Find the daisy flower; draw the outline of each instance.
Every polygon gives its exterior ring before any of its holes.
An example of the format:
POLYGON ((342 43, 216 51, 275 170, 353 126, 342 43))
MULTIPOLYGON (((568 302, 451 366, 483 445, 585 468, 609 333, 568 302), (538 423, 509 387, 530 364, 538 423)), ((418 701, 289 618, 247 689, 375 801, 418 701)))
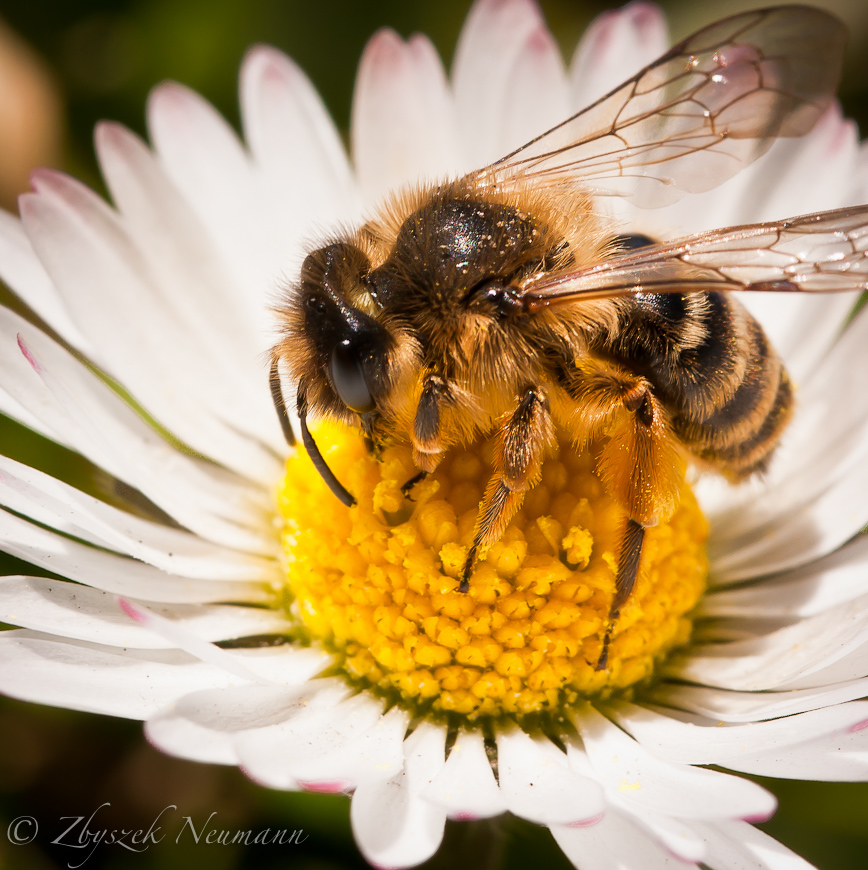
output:
MULTIPOLYGON (((0 456, 0 539, 4 550, 54 575, 2 577, 2 621, 20 627, 0 634, 0 689, 18 699, 146 721, 147 738, 166 752, 205 762, 240 766, 266 787, 352 793, 352 826, 364 857, 379 867, 411 867, 437 851, 447 819, 476 819, 508 812, 548 827, 568 858, 581 868, 688 866, 790 868, 808 865, 750 824, 774 813, 775 797, 739 773, 806 779, 859 780, 867 776, 868 670, 868 540, 857 535, 868 522, 868 394, 861 386, 868 318, 848 320, 852 297, 747 299, 799 386, 796 416, 765 479, 735 489, 703 477, 668 523, 650 532, 645 566, 613 636, 608 670, 594 668, 614 576, 617 512, 583 455, 565 445, 500 541, 490 547, 465 596, 454 590, 489 464, 475 449, 454 450, 407 510, 397 487, 414 473, 408 450, 396 446, 375 463, 351 433, 324 425, 315 434, 333 469, 360 499, 348 510, 331 495, 302 450, 288 458, 270 397, 265 359, 274 340, 270 310, 280 288, 295 281, 305 254, 341 227, 353 227, 389 190, 483 166, 605 93, 668 48, 665 25, 657 9, 639 2, 598 19, 585 34, 567 71, 537 9, 527 0, 478 0, 464 27, 449 80, 428 40, 379 32, 364 52, 353 102, 351 162, 319 98, 293 61, 267 47, 251 51, 240 74, 244 144, 207 103, 178 84, 160 86, 147 105, 152 148, 120 126, 105 123, 96 131, 99 157, 113 206, 60 172, 38 171, 16 217, 0 214, 0 276, 35 316, 0 308, 0 411, 90 461, 116 484, 112 500, 99 500, 34 468, 0 456)), ((726 185, 663 210, 632 215, 630 229, 657 238, 855 204, 866 199, 866 165, 852 125, 833 106, 805 139, 784 141, 726 185)))

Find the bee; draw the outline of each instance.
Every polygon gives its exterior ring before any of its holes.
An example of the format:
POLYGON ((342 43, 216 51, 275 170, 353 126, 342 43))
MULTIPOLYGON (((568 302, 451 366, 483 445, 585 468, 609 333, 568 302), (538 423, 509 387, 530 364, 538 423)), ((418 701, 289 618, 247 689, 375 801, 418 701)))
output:
POLYGON ((302 442, 329 488, 347 506, 355 503, 319 451, 306 423, 310 414, 360 426, 374 455, 393 442, 409 443, 418 472, 402 489, 407 497, 453 446, 494 435, 493 472, 482 499, 458 591, 467 593, 479 552, 500 538, 554 449, 557 430, 578 446, 600 438, 597 474, 626 517, 615 585, 597 668, 605 669, 611 633, 638 577, 645 530, 673 514, 687 460, 739 482, 765 469, 793 412, 793 386, 762 328, 729 291, 820 292, 867 289, 868 205, 709 232, 667 242, 613 230, 596 203, 613 194, 644 208, 668 204, 680 193, 708 191, 762 154, 776 138, 807 134, 833 101, 847 33, 839 20, 815 8, 785 6, 738 14, 698 31, 600 100, 489 166, 459 178, 394 194, 357 232, 335 238, 306 256, 299 280, 278 310, 284 336, 272 350, 271 389, 287 441, 295 443, 279 377, 282 363, 295 384, 302 442))

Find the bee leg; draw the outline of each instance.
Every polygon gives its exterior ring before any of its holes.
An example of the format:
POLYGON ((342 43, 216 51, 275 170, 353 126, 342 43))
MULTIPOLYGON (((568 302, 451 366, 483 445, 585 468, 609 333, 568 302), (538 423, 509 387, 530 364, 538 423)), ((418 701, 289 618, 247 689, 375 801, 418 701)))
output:
POLYGON ((413 501, 411 494, 412 491, 415 486, 427 477, 429 472, 423 470, 419 472, 403 484, 401 488, 402 495, 407 499, 413 501))
POLYGON ((364 444, 369 454, 379 461, 381 457, 381 446, 375 438, 374 428, 379 417, 378 411, 368 413, 364 413, 359 415, 364 444))
MULTIPOLYGON (((424 379, 415 417, 412 436, 414 463, 424 472, 433 472, 443 457, 445 447, 442 441, 443 409, 451 404, 453 399, 449 384, 443 377, 429 372, 424 379)), ((409 488, 410 481, 404 486, 409 488)))
POLYGON ((534 486, 540 479, 543 454, 554 444, 553 426, 547 399, 540 389, 528 388, 513 413, 500 430, 498 447, 495 453, 495 473, 487 486, 478 512, 473 541, 462 571, 459 592, 469 591, 469 578, 475 563, 479 550, 500 538, 509 522, 521 506, 526 491, 534 486))
POLYGON ((628 518, 619 556, 614 596, 610 606, 606 630, 603 640, 602 649, 595 668, 596 671, 606 670, 609 646, 613 630, 619 617, 621 608, 629 598, 635 584, 639 569, 645 533, 645 527, 633 519, 628 518))
POLYGON ((637 379, 630 389, 625 389, 620 397, 626 412, 609 432, 609 438, 599 457, 598 472, 612 497, 625 508, 628 517, 619 557, 614 596, 611 604, 601 653, 595 668, 603 671, 607 665, 609 646, 621 609, 632 593, 639 571, 646 528, 670 517, 677 504, 684 466, 683 459, 671 430, 665 410, 647 383, 637 379))
POLYGON ((278 365, 278 358, 274 357, 272 360, 269 377, 269 382, 272 398, 279 420, 284 437, 287 443, 291 446, 295 446, 296 440, 292 426, 288 414, 283 395, 278 365))

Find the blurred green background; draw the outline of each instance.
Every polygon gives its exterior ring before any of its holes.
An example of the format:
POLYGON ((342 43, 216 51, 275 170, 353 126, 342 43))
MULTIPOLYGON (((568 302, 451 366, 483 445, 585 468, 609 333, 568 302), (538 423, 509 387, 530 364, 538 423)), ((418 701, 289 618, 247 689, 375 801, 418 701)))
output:
MULTIPOLYGON (((256 787, 237 770, 190 763, 162 756, 143 740, 140 724, 0 700, 0 865, 27 870, 81 865, 90 868, 182 868, 195 864, 220 870, 293 866, 297 868, 364 867, 349 832, 348 801, 342 797, 276 793, 256 787), (62 816, 88 815, 107 801, 92 827, 145 828, 166 805, 178 805, 166 825, 167 839, 140 854, 104 845, 91 854, 50 843, 63 829, 62 816), (197 846, 189 837, 174 843, 184 815, 202 823, 214 811, 221 827, 233 830, 303 829, 309 839, 295 846, 197 846), (11 819, 27 814, 39 820, 44 832, 29 846, 9 846, 5 832, 11 819)), ((368 36, 380 26, 391 26, 405 36, 417 30, 428 34, 448 63, 469 1, 426 2, 327 0, 53 0, 0 0, 0 37, 11 42, 35 76, 30 104, 44 106, 51 117, 36 129, 43 138, 37 160, 62 167, 101 189, 91 143, 94 124, 103 117, 119 120, 144 135, 144 104, 148 91, 162 79, 176 79, 203 93, 237 126, 236 74, 246 48, 257 41, 273 44, 290 53, 313 79, 342 130, 347 130, 355 67, 368 36)), ((797 783, 763 780, 780 798, 780 811, 763 828, 824 870, 863 870, 868 864, 868 784, 797 783)), ((529 866, 570 867, 546 831, 507 816, 487 823, 448 825, 446 843, 429 867, 522 868, 529 866)), ((815 3, 839 14, 851 29, 851 39, 841 93, 844 110, 868 132, 868 3, 862 0, 815 3)), ((102 486, 88 465, 0 420, 0 449, 96 493, 102 486)), ((542 9, 568 57, 590 19, 615 3, 543 0, 542 9)), ((761 4, 723 1, 710 7, 687 2, 664 2, 674 39, 714 19, 761 4)), ((0 188, 0 202, 12 209, 26 174, 0 188)), ((0 556, 1 573, 30 573, 24 564, 0 556)), ((0 105, 8 98, 9 76, 0 64, 0 105)))

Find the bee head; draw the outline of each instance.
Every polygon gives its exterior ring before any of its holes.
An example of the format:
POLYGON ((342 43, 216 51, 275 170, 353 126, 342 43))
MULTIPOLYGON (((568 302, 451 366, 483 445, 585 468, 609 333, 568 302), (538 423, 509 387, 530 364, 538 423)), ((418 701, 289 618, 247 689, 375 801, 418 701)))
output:
POLYGON ((371 266, 365 254, 356 247, 346 243, 336 243, 314 251, 304 260, 300 283, 292 309, 287 311, 287 337, 281 346, 302 398, 316 412, 350 423, 357 414, 363 420, 378 412, 391 387, 390 358, 395 342, 389 330, 372 316, 370 294, 364 285, 371 266))

